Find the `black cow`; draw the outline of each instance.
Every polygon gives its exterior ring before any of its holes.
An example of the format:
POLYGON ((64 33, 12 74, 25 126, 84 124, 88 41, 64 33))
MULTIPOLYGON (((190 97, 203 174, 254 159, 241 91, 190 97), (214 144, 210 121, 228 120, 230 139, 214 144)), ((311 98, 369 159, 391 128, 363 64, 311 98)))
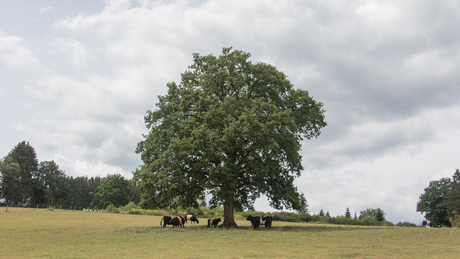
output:
POLYGON ((189 220, 192 222, 195 222, 199 224, 199 220, 197 219, 195 215, 187 215, 183 218, 185 218, 185 222, 186 224, 188 219, 189 220))
POLYGON ((180 216, 178 217, 164 216, 162 220, 160 221, 160 225, 161 227, 163 222, 163 227, 166 227, 166 225, 173 225, 173 227, 178 226, 184 227, 185 220, 184 218, 180 216))
POLYGON ((183 227, 183 218, 181 217, 173 217, 169 222, 168 224, 173 226, 173 228, 177 226, 178 228, 179 226, 183 227))
POLYGON ((248 221, 251 221, 251 223, 253 227, 253 229, 259 229, 259 225, 265 225, 265 228, 267 228, 271 229, 272 219, 272 217, 270 216, 265 216, 267 217, 261 216, 252 217, 250 214, 247 218, 248 221))
POLYGON ((272 216, 263 216, 262 219, 262 221, 265 221, 265 228, 267 228, 267 226, 270 230, 271 229, 272 221, 272 216))
POLYGON ((162 226, 162 221, 163 223, 163 227, 167 227, 165 226, 171 221, 172 217, 170 216, 164 216, 160 222, 160 226, 162 226))
POLYGON ((221 218, 216 218, 218 219, 208 219, 208 224, 207 226, 209 229, 210 225, 214 225, 215 227, 216 229, 216 227, 219 223, 220 221, 221 223, 221 218))
POLYGON ((422 223, 423 226, 427 226, 431 228, 432 226, 433 228, 433 222, 432 221, 428 221, 424 220, 422 223))

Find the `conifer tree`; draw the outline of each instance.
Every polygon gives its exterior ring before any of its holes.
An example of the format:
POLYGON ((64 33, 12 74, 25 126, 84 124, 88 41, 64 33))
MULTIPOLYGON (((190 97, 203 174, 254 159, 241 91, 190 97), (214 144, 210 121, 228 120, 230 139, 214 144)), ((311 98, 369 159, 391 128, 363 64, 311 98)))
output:
POLYGON ((12 195, 11 198, 11 202, 17 205, 22 204, 24 205, 28 203, 33 196, 33 177, 38 170, 38 162, 36 153, 33 147, 27 142, 23 141, 17 144, 8 154, 7 157, 10 157, 12 162, 18 163, 20 169, 19 174, 20 180, 17 186, 14 190, 11 190, 12 195))
POLYGON ((324 217, 325 215, 323 209, 321 209, 319 213, 319 217, 320 216, 324 217))
POLYGON ((345 215, 346 218, 350 218, 351 220, 351 214, 349 208, 347 207, 345 215))

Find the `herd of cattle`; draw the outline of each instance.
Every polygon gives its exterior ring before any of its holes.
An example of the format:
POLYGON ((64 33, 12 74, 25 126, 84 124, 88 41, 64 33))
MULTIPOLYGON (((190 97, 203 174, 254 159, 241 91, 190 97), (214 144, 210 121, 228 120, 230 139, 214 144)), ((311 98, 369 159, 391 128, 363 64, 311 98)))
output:
MULTIPOLYGON (((164 216, 160 222, 160 226, 166 227, 166 225, 172 225, 174 229, 174 227, 185 227, 185 223, 187 223, 187 221, 199 223, 199 221, 195 215, 187 215, 183 217, 181 216, 171 217, 173 216, 164 216)), ((272 220, 272 216, 258 216, 252 217, 250 214, 246 219, 252 223, 253 229, 259 229, 259 225, 264 225, 266 228, 271 229, 272 220)), ((219 223, 221 222, 221 218, 214 219, 208 219, 207 223, 208 223, 207 227, 213 226, 216 228, 219 223)))

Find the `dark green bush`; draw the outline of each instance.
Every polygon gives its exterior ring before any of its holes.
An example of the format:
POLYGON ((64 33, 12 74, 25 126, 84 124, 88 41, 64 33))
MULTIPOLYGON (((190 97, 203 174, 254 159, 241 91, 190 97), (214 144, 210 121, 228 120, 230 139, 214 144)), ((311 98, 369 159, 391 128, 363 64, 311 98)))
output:
POLYGON ((417 225, 413 223, 409 222, 399 222, 395 225, 401 227, 417 227, 417 225))

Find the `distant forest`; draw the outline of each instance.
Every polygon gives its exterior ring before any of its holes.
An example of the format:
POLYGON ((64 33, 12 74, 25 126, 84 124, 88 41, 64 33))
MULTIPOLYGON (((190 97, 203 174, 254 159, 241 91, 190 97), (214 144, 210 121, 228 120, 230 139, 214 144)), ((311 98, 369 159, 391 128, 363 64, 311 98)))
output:
POLYGON ((48 207, 52 207, 64 209, 75 209, 80 210, 86 208, 101 209, 105 208, 110 204, 117 206, 123 206, 130 202, 139 203, 140 199, 140 188, 136 182, 129 180, 118 174, 102 177, 98 176, 96 177, 80 176, 75 178, 66 174, 54 161, 48 161, 38 162, 36 153, 33 147, 27 142, 24 141, 19 143, 4 157, 0 161, 0 179, 1 203, 8 206, 22 206, 43 208, 48 207))

